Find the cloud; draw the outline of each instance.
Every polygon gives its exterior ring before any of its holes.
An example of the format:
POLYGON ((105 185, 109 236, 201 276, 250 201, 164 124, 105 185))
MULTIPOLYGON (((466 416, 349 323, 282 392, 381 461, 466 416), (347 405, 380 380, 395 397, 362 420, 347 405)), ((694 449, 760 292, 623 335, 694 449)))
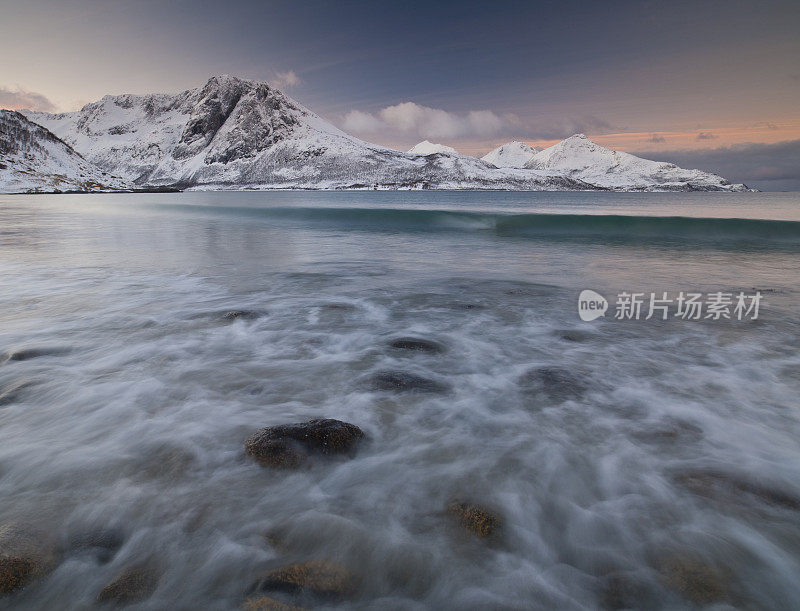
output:
POLYGON ((698 132, 696 139, 699 140, 710 140, 715 139, 718 137, 716 135, 710 132, 700 132, 699 134, 698 132))
POLYGON ((540 123, 526 122, 513 114, 499 114, 490 110, 473 110, 457 113, 421 105, 414 102, 404 102, 381 109, 375 113, 353 110, 344 115, 340 123, 344 130, 365 137, 377 136, 383 139, 410 137, 421 139, 450 140, 506 137, 510 139, 549 139, 564 138, 576 133, 605 133, 615 130, 608 122, 590 115, 578 118, 568 118, 540 123))
POLYGON ((646 142, 657 143, 664 143, 667 141, 664 137, 657 134, 653 133, 649 138, 645 140, 646 142))
POLYGON ((47 97, 42 94, 26 90, 19 87, 14 90, 8 87, 0 86, 0 108, 15 110, 26 109, 49 112, 56 110, 55 106, 47 97))
POLYGON ((771 122, 762 121, 757 123, 753 124, 753 127, 758 128, 764 128, 775 131, 780 129, 779 126, 771 122))
POLYGON ((800 139, 771 144, 755 143, 740 144, 710 149, 638 152, 634 154, 647 158, 673 162, 682 167, 689 168, 696 168, 716 173, 735 183, 743 182, 749 186, 765 190, 800 190, 800 139))
POLYGON ((268 82, 274 87, 280 89, 286 89, 294 87, 300 84, 302 81, 292 69, 284 72, 276 72, 275 77, 268 82))

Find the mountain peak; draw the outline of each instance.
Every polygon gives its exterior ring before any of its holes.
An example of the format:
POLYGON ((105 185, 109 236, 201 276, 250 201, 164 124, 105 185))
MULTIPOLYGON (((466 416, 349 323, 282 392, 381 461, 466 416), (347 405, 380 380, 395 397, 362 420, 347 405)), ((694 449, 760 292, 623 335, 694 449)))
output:
POLYGON ((499 168, 522 168, 533 159, 534 155, 539 151, 537 149, 521 141, 511 141, 496 148, 482 157, 482 160, 499 168))
POLYGON ((429 155, 438 153, 451 154, 458 154, 457 150, 451 147, 441 144, 431 142, 427 140, 425 140, 412 147, 408 152, 409 154, 418 155, 429 155))

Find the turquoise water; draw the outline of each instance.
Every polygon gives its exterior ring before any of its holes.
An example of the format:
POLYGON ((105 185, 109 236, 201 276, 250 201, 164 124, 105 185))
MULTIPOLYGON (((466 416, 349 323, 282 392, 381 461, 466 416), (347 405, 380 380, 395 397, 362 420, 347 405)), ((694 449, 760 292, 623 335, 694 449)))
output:
POLYGON ((239 608, 259 570, 313 558, 336 560, 362 576, 357 595, 341 603, 275 595, 286 603, 364 609, 587 609, 609 606, 692 608, 692 595, 675 583, 675 566, 691 566, 718 605, 790 609, 799 606, 800 504, 800 343, 800 199, 796 193, 682 194, 401 192, 192 193, 78 196, 0 196, 0 448, 0 520, 33 523, 61 543, 54 570, 0 604, 20 608, 87 608, 107 581, 127 566, 146 561, 160 567, 159 587, 140 608, 239 608), (359 425, 369 438, 352 460, 324 462, 298 472, 271 471, 246 460, 242 441, 258 428, 317 417, 337 418, 359 425), (763 293, 758 320, 615 320, 613 299, 621 292, 763 293), (444 510, 453 498, 487 506, 502 519, 502 533, 488 542, 461 531, 444 510), (375 391, 373 375, 395 370, 432 379, 447 389, 440 393, 375 391), (74 548, 75 533, 114 531, 120 543, 102 558, 74 548), (583 323, 576 304, 582 289, 593 289, 613 302, 605 317, 583 323), (408 353, 388 346, 405 335, 436 341, 445 348, 440 354, 408 353), (279 531, 286 544, 272 547, 263 534, 279 531), (247 317, 224 318, 230 310, 249 311, 247 317))

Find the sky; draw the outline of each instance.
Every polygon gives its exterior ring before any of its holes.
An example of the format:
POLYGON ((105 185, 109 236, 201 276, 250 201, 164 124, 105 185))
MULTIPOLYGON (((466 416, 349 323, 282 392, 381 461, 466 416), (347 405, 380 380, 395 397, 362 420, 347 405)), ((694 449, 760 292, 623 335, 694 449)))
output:
POLYGON ((228 74, 271 82, 304 105, 356 136, 403 150, 424 139, 450 145, 467 154, 481 154, 511 139, 543 147, 579 131, 606 146, 669 161, 690 160, 697 166, 764 189, 800 189, 800 1, 695 0, 691 2, 617 1, 379 1, 157 0, 0 0, 0 107, 69 111, 106 94, 176 92, 201 85, 213 74, 228 74), (749 154, 755 154, 759 162, 747 164, 749 154))

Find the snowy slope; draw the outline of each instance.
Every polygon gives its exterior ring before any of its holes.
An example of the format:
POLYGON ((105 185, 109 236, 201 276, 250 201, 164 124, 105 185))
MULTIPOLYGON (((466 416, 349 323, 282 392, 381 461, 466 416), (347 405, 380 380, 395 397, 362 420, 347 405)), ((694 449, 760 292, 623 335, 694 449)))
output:
POLYGON ((453 148, 422 142, 408 154, 365 142, 345 133, 268 84, 226 76, 212 77, 205 85, 176 94, 127 95, 107 96, 72 113, 53 114, 25 111, 28 118, 48 128, 91 163, 138 186, 172 186, 202 189, 329 188, 417 188, 547 190, 614 188, 622 190, 647 190, 696 187, 689 181, 698 179, 697 189, 731 189, 723 179, 702 172, 677 170, 673 165, 644 162, 674 169, 648 172, 634 164, 614 172, 601 154, 591 168, 584 165, 586 152, 575 146, 577 158, 568 162, 558 156, 538 157, 552 148, 537 154, 522 168, 506 167, 458 154, 453 148))
POLYGON ((500 146, 483 156, 482 160, 499 168, 523 168, 532 160, 538 149, 519 141, 513 141, 500 146))
POLYGON ((69 146, 43 127, 30 121, 20 113, 8 110, 0 110, 0 193, 72 191, 100 191, 126 188, 122 180, 103 171, 85 160, 69 146))
POLYGON ((670 163, 646 160, 627 153, 612 150, 598 145, 582 134, 577 134, 535 154, 525 167, 542 171, 554 172, 589 183, 601 188, 629 191, 672 190, 746 190, 745 185, 732 185, 722 177, 698 170, 687 170, 670 163))
POLYGON ((412 147, 408 152, 410 155, 421 155, 425 156, 438 153, 458 155, 458 151, 451 147, 442 144, 432 143, 427 140, 425 140, 412 147))

